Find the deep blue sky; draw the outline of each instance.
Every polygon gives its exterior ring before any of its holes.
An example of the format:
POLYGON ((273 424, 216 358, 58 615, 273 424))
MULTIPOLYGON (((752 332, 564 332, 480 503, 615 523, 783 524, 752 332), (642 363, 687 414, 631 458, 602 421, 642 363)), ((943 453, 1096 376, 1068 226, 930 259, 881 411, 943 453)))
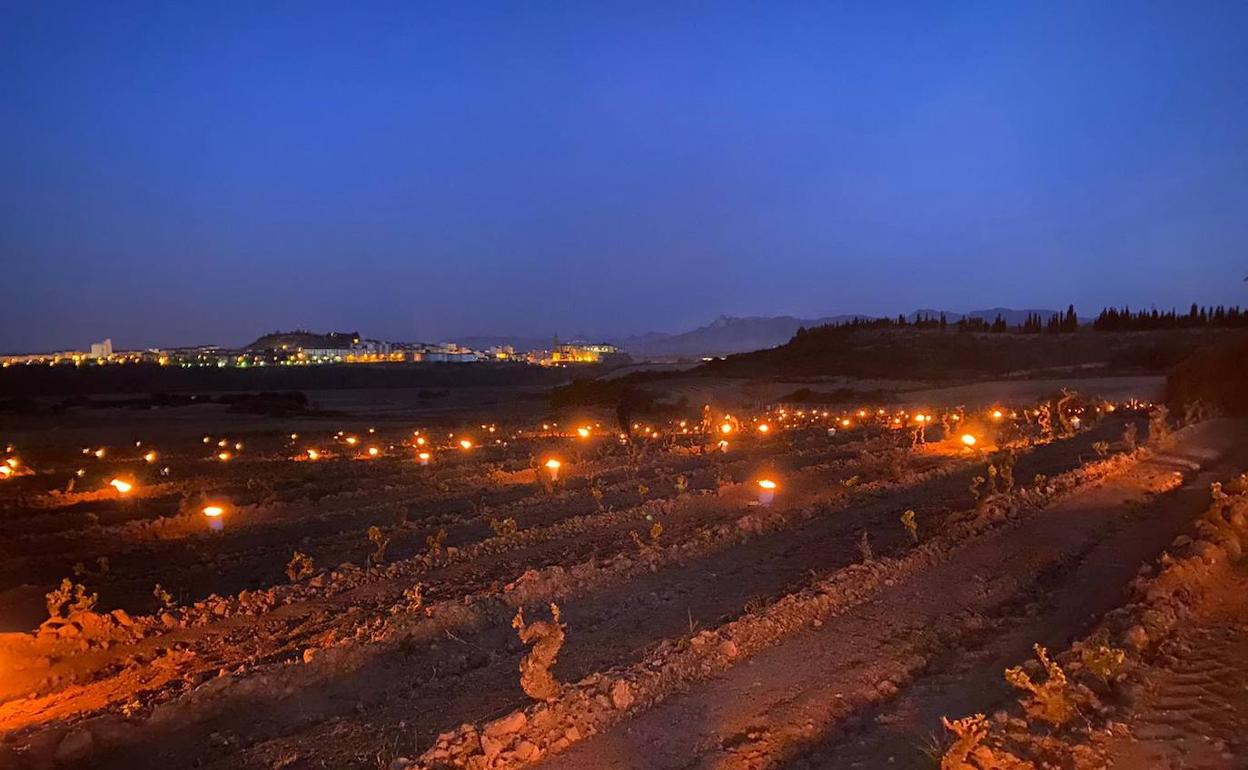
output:
POLYGON ((688 328, 723 314, 893 313, 918 307, 1077 306, 1087 314, 1105 304, 1245 303, 1248 287, 1248 3, 1239 2, 717 3, 269 3, 0 0, 0 351, 79 346, 108 335, 120 346, 208 342, 236 344, 278 327, 344 328, 393 339, 436 339, 471 333, 599 335, 688 328))

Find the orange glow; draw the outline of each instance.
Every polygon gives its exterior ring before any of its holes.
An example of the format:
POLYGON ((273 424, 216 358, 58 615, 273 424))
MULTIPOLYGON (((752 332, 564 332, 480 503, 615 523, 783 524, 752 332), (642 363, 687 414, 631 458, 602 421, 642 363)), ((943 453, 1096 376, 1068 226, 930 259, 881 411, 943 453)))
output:
POLYGON ((767 423, 761 423, 756 429, 761 433, 765 433, 769 432, 770 428, 767 423))
POLYGON ((346 443, 351 446, 355 446, 358 442, 358 438, 354 437, 355 436, 350 436, 345 439, 346 443))
POLYGON ((994 420, 1000 420, 1004 416, 1002 411, 1000 409, 996 409, 992 411, 991 415, 994 420))
POLYGON ((461 439, 458 443, 462 449, 467 450, 472 449, 473 445, 472 441, 465 439, 461 439))
POLYGON ((233 457, 232 453, 228 451, 222 451, 216 455, 219 460, 223 462, 230 461, 233 457))
POLYGON ((773 490, 777 488, 777 483, 769 479, 763 479, 758 481, 758 485, 761 489, 768 490, 773 490))
POLYGON ((849 427, 851 423, 849 419, 845 418, 840 421, 841 426, 847 428, 849 427))
POLYGON ((144 460, 149 463, 153 463, 157 458, 157 453, 154 451, 150 451, 143 455, 144 460))
POLYGON ((369 447, 367 452, 370 457, 376 457, 380 455, 380 450, 376 447, 369 447))
POLYGON ((430 453, 426 452, 420 452, 417 458, 423 462, 427 462, 431 457, 430 453))
POLYGON ((208 505, 202 509, 203 515, 210 518, 216 518, 220 517, 224 514, 225 510, 222 506, 216 505, 208 505))
POLYGON ((129 493, 133 488, 132 484, 124 480, 115 478, 109 482, 110 486, 116 489, 118 493, 123 495, 129 493))
POLYGON ((962 435, 961 438, 962 443, 968 447, 973 447, 977 442, 977 438, 973 435, 968 433, 962 435))
POLYGON ((558 459, 551 458, 545 462, 545 467, 553 471, 558 469, 561 467, 561 463, 558 459))
POLYGON ((13 469, 9 465, 5 464, 6 465, 0 465, 0 478, 9 478, 13 473, 13 469))
POLYGON ((321 455, 317 450, 313 449, 308 449, 306 453, 309 461, 315 461, 319 459, 321 455))
POLYGON ((424 446, 427 442, 427 440, 423 437, 418 437, 416 440, 416 444, 419 446, 424 446))
POLYGON ((720 425, 720 430, 722 434, 727 434, 732 433, 733 427, 729 422, 725 422, 720 425))
POLYGON ((101 459, 105 456, 106 452, 105 448, 100 448, 92 452, 97 459, 101 459))
POLYGON ((588 438, 591 432, 588 427, 578 427, 577 430, 577 434, 582 438, 588 438))

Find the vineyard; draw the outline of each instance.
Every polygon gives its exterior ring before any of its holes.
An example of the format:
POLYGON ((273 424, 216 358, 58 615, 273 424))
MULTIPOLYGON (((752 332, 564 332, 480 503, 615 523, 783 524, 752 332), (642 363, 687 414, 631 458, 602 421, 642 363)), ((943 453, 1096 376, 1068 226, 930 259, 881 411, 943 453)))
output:
POLYGON ((1248 453, 1243 422, 1063 391, 1038 401, 953 407, 795 404, 732 411, 709 408, 620 427, 605 415, 566 422, 540 417, 474 421, 246 416, 181 407, 128 420, 100 418, 56 430, 19 429, 5 435, 0 576, 0 768, 87 767, 346 768, 600 768, 996 767, 984 760, 1094 762, 1119 751, 1089 716, 1109 712, 1116 676, 1145 671, 1175 623, 1129 622, 1132 590, 1146 591, 1139 570, 1179 543, 1216 542, 1227 565, 1234 561, 1248 453), (1070 713, 1037 738, 1045 668, 1068 663, 1095 634, 1106 676, 1071 701, 1083 733, 1067 735, 1070 713), (1037 645, 1059 656, 1020 667, 1037 645), (1209 506, 1226 505, 1221 525, 1210 523, 1209 506))

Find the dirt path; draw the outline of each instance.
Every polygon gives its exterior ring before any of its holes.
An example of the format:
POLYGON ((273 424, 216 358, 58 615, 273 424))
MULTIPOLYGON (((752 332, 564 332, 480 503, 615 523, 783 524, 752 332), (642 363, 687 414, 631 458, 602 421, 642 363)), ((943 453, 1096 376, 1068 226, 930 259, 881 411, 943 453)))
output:
POLYGON ((1007 697, 1000 671, 1024 657, 1033 641, 1067 642, 1099 614, 1117 605, 1140 563, 1152 558, 1207 505, 1209 482, 1248 464, 1248 449, 1235 444, 1244 436, 1244 424, 1223 422, 1186 431, 1175 449, 975 542, 957 557, 889 590, 867 604, 798 635, 733 668, 728 673, 548 760, 543 768, 931 767, 933 760, 921 751, 928 734, 937 734, 939 714, 984 710, 986 702, 1007 697))

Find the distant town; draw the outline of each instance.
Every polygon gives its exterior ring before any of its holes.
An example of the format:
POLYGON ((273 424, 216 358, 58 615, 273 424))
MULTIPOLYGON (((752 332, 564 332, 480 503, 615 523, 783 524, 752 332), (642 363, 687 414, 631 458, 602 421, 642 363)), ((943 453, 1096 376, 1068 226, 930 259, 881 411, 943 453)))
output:
POLYGON ((331 332, 326 334, 297 330, 267 334, 241 349, 231 349, 213 345, 135 350, 116 350, 111 339, 91 344, 89 349, 1 356, 0 367, 24 366, 87 366, 141 364, 183 367, 231 367, 296 366, 344 364, 520 362, 533 365, 546 366, 628 362, 628 356, 614 344, 581 341, 561 342, 555 337, 548 348, 518 351, 512 346, 493 346, 476 350, 454 343, 421 343, 393 342, 364 338, 355 332, 331 332))

